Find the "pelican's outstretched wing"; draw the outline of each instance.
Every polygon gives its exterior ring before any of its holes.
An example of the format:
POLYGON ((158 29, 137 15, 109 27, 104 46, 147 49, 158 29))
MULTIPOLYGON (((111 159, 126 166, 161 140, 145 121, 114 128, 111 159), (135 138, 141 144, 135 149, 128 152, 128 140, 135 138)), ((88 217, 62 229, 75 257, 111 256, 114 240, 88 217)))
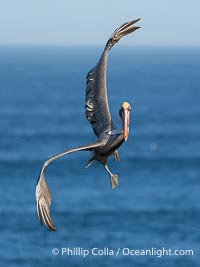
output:
POLYGON ((130 27, 141 19, 137 19, 129 22, 125 23, 115 30, 107 42, 103 52, 96 66, 92 70, 88 72, 86 79, 86 90, 85 109, 85 113, 88 120, 92 125, 95 134, 99 137, 103 131, 110 131, 114 126, 112 122, 108 103, 106 83, 106 70, 108 54, 109 51, 112 47, 116 43, 124 36, 136 30, 141 27, 136 26, 130 27))
POLYGON ((44 173, 47 166, 53 161, 63 156, 74 152, 88 150, 92 150, 92 149, 100 147, 104 145, 103 141, 99 140, 100 141, 89 143, 91 144, 81 146, 79 147, 70 149, 65 151, 50 158, 44 163, 39 177, 37 182, 36 189, 36 202, 38 218, 40 222, 41 226, 44 223, 46 225, 47 229, 51 231, 55 231, 56 229, 54 225, 50 216, 50 208, 52 197, 44 176, 44 173))

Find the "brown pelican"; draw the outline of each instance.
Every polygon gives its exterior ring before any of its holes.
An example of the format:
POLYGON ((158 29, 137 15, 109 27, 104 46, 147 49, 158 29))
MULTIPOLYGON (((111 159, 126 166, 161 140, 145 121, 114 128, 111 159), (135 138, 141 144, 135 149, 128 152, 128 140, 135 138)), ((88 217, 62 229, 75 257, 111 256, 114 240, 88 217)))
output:
POLYGON ((87 73, 85 108, 85 113, 88 120, 91 124, 94 132, 98 138, 98 140, 85 145, 66 150, 61 153, 51 157, 46 161, 44 163, 36 185, 36 194, 37 212, 40 223, 45 224, 48 230, 55 231, 56 229, 50 216, 51 194, 45 180, 44 173, 47 166, 53 161, 67 154, 78 151, 92 151, 88 162, 86 168, 95 160, 101 162, 109 175, 112 189, 114 189, 118 184, 118 175, 112 174, 107 165, 107 160, 109 156, 113 155, 115 161, 119 161, 119 158, 117 150, 123 142, 127 140, 129 132, 130 115, 131 105, 127 102, 123 102, 119 110, 119 114, 122 124, 120 128, 116 128, 111 118, 108 104, 106 82, 106 68, 109 51, 122 37, 131 33, 140 28, 139 26, 131 26, 141 19, 137 19, 125 23, 115 30, 107 42, 98 63, 87 73))

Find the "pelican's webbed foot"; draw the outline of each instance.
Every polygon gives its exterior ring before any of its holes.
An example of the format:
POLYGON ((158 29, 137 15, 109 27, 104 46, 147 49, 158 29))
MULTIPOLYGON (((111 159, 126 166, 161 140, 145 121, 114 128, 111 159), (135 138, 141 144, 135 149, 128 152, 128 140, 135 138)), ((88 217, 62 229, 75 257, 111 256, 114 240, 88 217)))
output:
POLYGON ((109 174, 110 178, 111 188, 113 189, 117 186, 119 185, 118 179, 118 175, 116 175, 112 173, 111 172, 106 164, 105 163, 104 167, 109 174))
POLYGON ((111 175, 110 176, 110 180, 112 189, 113 189, 117 186, 119 185, 118 179, 118 175, 113 174, 111 175))

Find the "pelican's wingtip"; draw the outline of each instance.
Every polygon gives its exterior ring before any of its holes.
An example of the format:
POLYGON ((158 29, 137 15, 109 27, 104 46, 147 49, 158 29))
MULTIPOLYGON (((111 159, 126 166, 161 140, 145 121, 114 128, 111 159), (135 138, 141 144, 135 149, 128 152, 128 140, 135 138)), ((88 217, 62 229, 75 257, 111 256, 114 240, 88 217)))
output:
POLYGON ((45 197, 41 197, 38 202, 37 204, 38 208, 38 217, 41 225, 43 225, 44 224, 49 231, 56 231, 56 227, 54 225, 50 216, 49 205, 46 200, 45 197))
POLYGON ((36 186, 36 193, 35 191, 36 197, 36 201, 37 213, 40 224, 42 225, 44 224, 49 231, 56 231, 56 228, 53 223, 50 214, 51 196, 51 194, 47 185, 42 171, 40 177, 36 186))
POLYGON ((140 18, 136 18, 138 19, 135 19, 131 21, 133 24, 136 23, 142 19, 140 18))

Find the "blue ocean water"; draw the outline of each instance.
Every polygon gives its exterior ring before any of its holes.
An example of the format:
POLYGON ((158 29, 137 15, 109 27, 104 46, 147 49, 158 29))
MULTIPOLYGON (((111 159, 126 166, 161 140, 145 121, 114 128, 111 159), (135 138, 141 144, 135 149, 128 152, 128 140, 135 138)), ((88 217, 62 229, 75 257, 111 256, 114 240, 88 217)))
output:
POLYGON ((120 163, 109 160, 108 164, 113 172, 119 175, 120 186, 112 192, 108 175, 100 164, 96 163, 84 171, 84 166, 89 156, 88 152, 75 153, 58 160, 48 167, 46 176, 53 198, 51 209, 52 218, 58 230, 57 232, 49 232, 39 225, 36 213, 35 198, 35 186, 43 162, 49 157, 66 149, 87 143, 96 139, 84 115, 85 81, 86 74, 97 61, 101 52, 101 48, 21 47, 0 48, 0 174, 1 180, 0 193, 1 197, 0 208, 0 266, 78 266, 82 265, 91 266, 152 266, 171 266, 192 267, 199 266, 200 254, 200 204, 199 200, 200 188, 200 83, 199 79, 200 61, 200 50, 196 48, 153 48, 123 47, 117 46, 110 55, 108 66, 108 92, 111 111, 114 121, 118 123, 118 110, 122 101, 127 100, 133 105, 129 140, 119 149, 120 163), (123 248, 136 249, 189 249, 194 251, 194 256, 140 256, 122 255, 123 248), (73 255, 61 255, 62 248, 80 248, 91 251, 88 257, 73 255), (102 249, 106 247, 115 252, 120 248, 120 254, 99 256, 91 255, 92 248, 102 249), (56 256, 51 253, 53 248, 59 249, 60 253, 56 256))

